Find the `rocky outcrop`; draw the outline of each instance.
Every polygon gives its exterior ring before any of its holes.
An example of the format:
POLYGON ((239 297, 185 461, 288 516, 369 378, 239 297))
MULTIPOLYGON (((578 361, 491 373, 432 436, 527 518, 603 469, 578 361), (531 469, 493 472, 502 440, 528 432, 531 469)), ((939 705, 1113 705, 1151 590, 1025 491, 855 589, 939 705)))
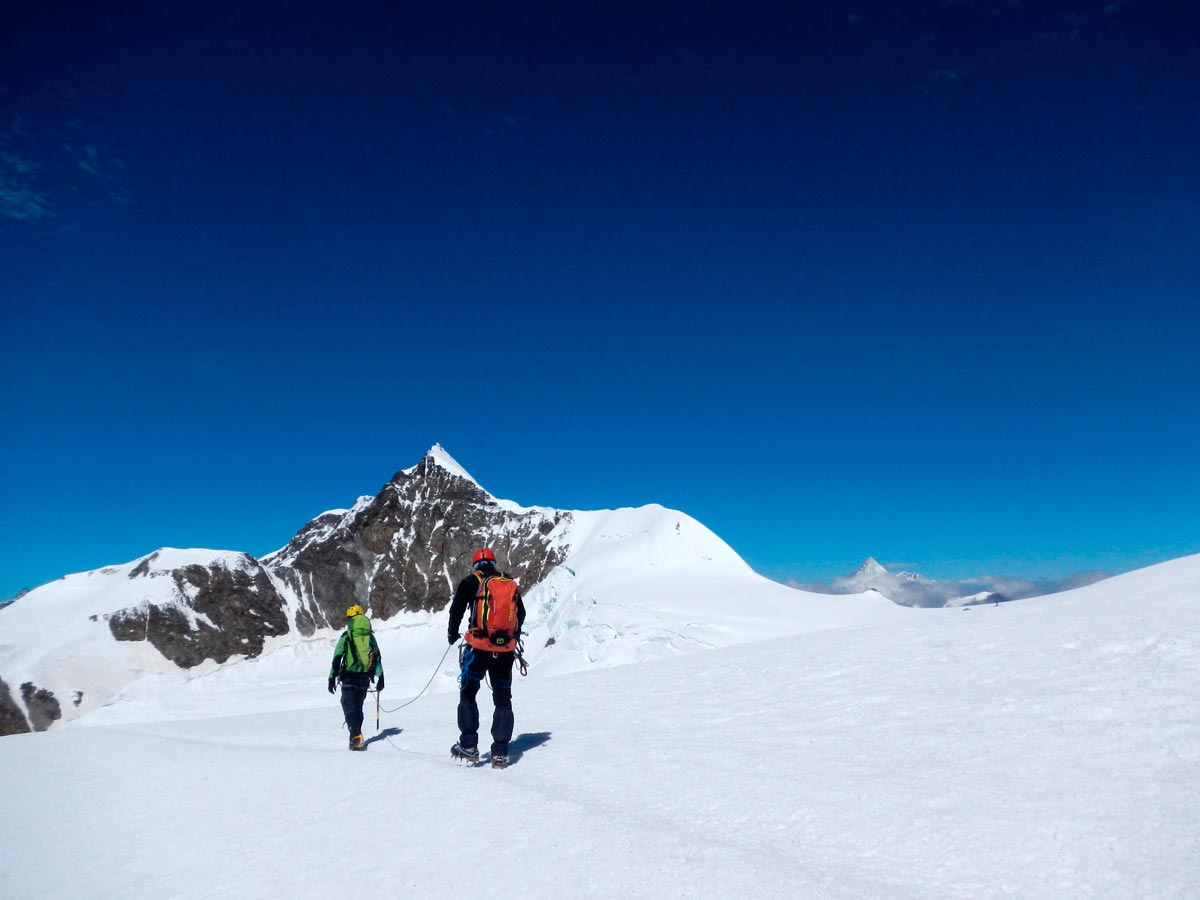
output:
POLYGON ((532 587, 565 558, 565 549, 553 547, 548 536, 571 514, 547 510, 516 510, 495 500, 472 481, 444 468, 433 455, 427 455, 415 468, 398 472, 378 494, 338 519, 314 520, 285 548, 263 561, 300 599, 304 617, 297 616, 299 630, 341 624, 346 606, 355 602, 365 605, 373 616, 385 620, 403 611, 436 610, 445 606, 457 581, 469 571, 471 554, 481 545, 494 548, 503 564, 521 583, 532 587))
POLYGON ((8 685, 4 680, 0 678, 0 735, 5 735, 30 732, 31 727, 24 713, 15 701, 8 685))
POLYGON ((52 723, 62 717, 61 707, 57 699, 51 691, 38 687, 31 682, 26 682, 21 685, 21 695, 29 715, 29 719, 34 731, 46 731, 52 723))
POLYGON ((30 588, 24 588, 17 593, 14 597, 0 601, 0 610, 7 608, 30 592, 30 588))
MULTIPOLYGON (((364 497, 349 510, 323 514, 305 525, 284 548, 260 560, 249 555, 220 551, 192 551, 185 565, 178 551, 157 551, 128 570, 127 578, 139 583, 131 595, 144 597, 141 603, 101 615, 112 637, 121 642, 147 642, 165 658, 183 668, 262 654, 269 639, 295 633, 306 637, 323 628, 342 627, 346 606, 358 602, 378 621, 404 613, 444 609, 457 582, 469 572, 471 555, 478 546, 494 548, 503 568, 512 573, 528 592, 566 558, 570 548, 554 541, 572 520, 572 513, 546 509, 527 509, 495 499, 474 482, 440 447, 433 448, 415 467, 396 473, 375 497, 364 497)), ((63 715, 57 698, 48 689, 27 683, 20 687, 25 713, 16 697, 0 693, 0 734, 43 729, 63 715)), ((80 682, 61 686, 64 700, 79 705, 90 684, 80 682)), ((98 572, 112 578, 117 568, 98 572)))
POLYGON ((190 668, 208 659, 221 663, 236 655, 254 657, 261 653, 267 637, 286 634, 289 628, 285 602, 258 561, 246 553, 235 559, 235 566, 217 560, 208 566, 192 565, 168 571, 154 570, 152 563, 157 555, 153 554, 132 572, 130 577, 152 577, 166 573, 175 581, 177 600, 164 604, 148 604, 114 613, 107 621, 115 639, 127 641, 147 640, 167 658, 184 668, 190 668))
POLYGON ((438 610, 448 603, 455 583, 469 571, 471 553, 481 545, 495 549, 503 566, 528 588, 539 582, 566 557, 566 548, 555 546, 551 538, 557 527, 570 520, 570 513, 543 509, 522 509, 492 498, 435 448, 411 469, 398 471, 374 498, 364 498, 349 511, 323 514, 305 525, 287 546, 259 561, 250 556, 170 570, 155 568, 156 554, 152 554, 130 573, 130 578, 171 576, 177 587, 173 601, 120 610, 107 618, 113 637, 123 641, 147 640, 167 658, 188 669, 210 658, 221 663, 236 655, 251 657, 261 653, 266 638, 293 630, 307 637, 320 628, 342 626, 346 606, 359 602, 377 619, 386 620, 402 612, 438 610))

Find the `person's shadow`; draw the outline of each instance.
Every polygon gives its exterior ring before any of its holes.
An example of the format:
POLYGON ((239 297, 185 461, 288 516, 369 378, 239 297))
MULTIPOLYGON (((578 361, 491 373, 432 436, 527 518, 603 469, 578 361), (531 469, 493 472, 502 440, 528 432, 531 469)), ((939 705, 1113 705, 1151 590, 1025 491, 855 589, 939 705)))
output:
POLYGON ((403 729, 396 727, 389 727, 380 732, 368 739, 364 741, 364 748, 378 741, 384 740, 398 735, 402 733, 403 729))
POLYGON ((542 746, 551 739, 552 732, 538 732, 520 734, 509 742, 509 766, 519 761, 526 751, 542 746))

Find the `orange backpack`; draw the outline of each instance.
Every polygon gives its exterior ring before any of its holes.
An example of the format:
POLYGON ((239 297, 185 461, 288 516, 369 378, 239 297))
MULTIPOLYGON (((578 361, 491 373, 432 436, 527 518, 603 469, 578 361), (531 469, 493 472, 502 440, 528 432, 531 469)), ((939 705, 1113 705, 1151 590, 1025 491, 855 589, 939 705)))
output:
POLYGON ((514 580, 504 575, 484 577, 476 571, 476 576, 480 581, 479 589, 471 611, 470 626, 465 636, 467 643, 478 649, 496 652, 509 652, 516 649, 515 635, 518 625, 517 595, 518 587, 514 580))

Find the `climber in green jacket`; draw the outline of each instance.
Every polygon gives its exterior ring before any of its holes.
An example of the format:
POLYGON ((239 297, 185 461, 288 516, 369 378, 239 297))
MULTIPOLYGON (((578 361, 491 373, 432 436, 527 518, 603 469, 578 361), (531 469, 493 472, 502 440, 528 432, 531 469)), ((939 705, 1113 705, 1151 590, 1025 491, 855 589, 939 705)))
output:
POLYGON ((347 626, 337 643, 331 664, 328 682, 329 693, 333 695, 337 681, 341 683, 341 704, 350 733, 349 750, 366 750, 362 732, 364 702, 372 681, 378 693, 384 690, 384 676, 381 653, 372 631, 370 622, 360 604, 353 604, 346 610, 347 626))

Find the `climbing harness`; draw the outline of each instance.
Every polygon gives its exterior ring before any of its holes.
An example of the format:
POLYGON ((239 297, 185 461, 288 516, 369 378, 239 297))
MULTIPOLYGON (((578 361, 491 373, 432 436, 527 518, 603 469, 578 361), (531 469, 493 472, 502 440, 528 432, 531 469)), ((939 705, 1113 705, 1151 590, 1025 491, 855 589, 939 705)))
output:
MULTIPOLYGON (((459 661, 460 671, 458 681, 461 690, 466 682, 470 665, 473 660, 476 649, 464 642, 459 644, 459 661)), ((518 667, 521 676, 528 676, 528 664, 523 655, 523 639, 519 639, 513 651, 518 667)), ((490 686, 491 682, 490 675, 485 673, 484 678, 490 686)))
POLYGON ((523 639, 518 639, 518 641, 514 652, 517 660, 520 673, 523 676, 527 676, 528 672, 528 665, 523 655, 523 639))

